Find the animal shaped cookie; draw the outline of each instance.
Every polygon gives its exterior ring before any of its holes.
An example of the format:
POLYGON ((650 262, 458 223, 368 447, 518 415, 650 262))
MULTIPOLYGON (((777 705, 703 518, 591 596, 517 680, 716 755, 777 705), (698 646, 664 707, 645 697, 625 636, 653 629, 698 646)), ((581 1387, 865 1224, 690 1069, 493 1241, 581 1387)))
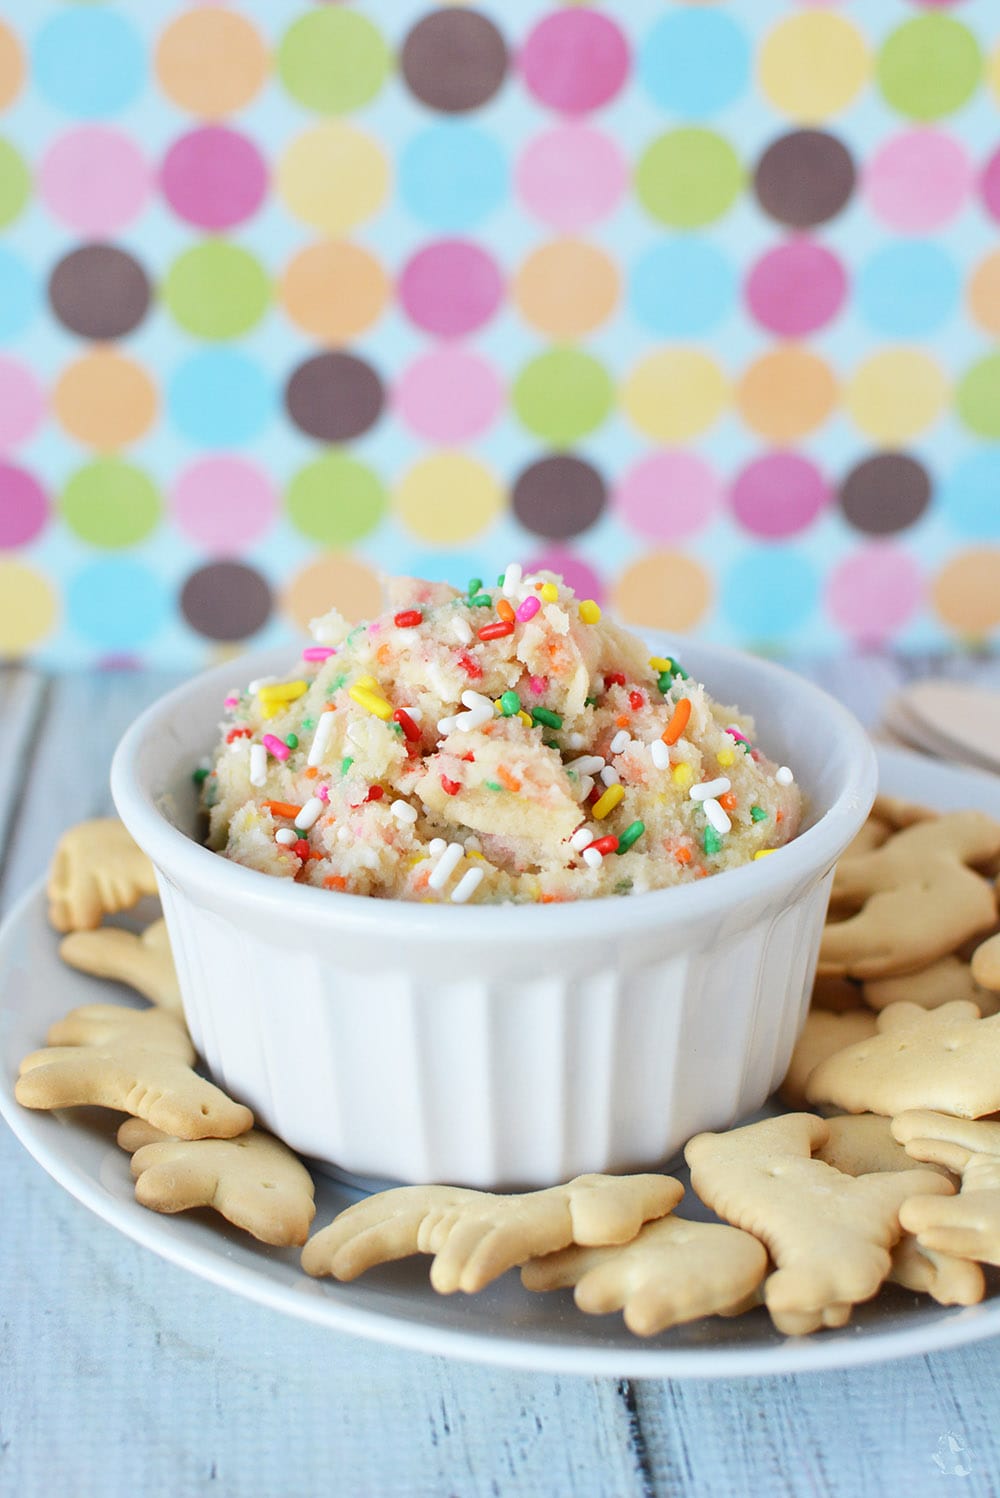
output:
POLYGON ((833 1012, 822 1009, 811 1009, 808 1013, 791 1058, 787 1073, 778 1090, 778 1095, 788 1108, 799 1109, 806 1101, 805 1089, 809 1076, 821 1060, 876 1032, 876 1017, 865 1007, 841 1012, 833 1012))
POLYGON ((693 1187, 704 1202, 724 1220, 758 1237, 767 1247, 777 1268, 764 1283, 763 1297, 777 1330, 791 1336, 846 1324, 854 1305, 873 1297, 892 1269, 890 1250, 902 1234, 897 1215, 902 1201, 919 1192, 949 1194, 953 1186, 938 1173, 906 1171, 852 1177, 813 1157, 812 1151, 825 1144, 830 1133, 825 1121, 813 1115, 795 1112, 721 1134, 703 1133, 690 1140, 685 1151, 693 1187))
POLYGON ((123 983, 131 987, 155 1004, 182 1014, 181 996, 165 921, 161 918, 153 922, 139 935, 111 926, 71 932, 60 942, 59 955, 71 966, 90 975, 123 983))
POLYGON ((977 981, 971 964, 954 954, 948 954, 925 968, 906 974, 867 981, 861 987, 864 1002, 873 1010, 880 1011, 892 1003, 909 1002, 928 1009, 959 1000, 974 1002, 984 1017, 1000 1011, 1000 993, 992 992, 977 981))
POLYGON ((372 1266, 419 1253, 434 1254, 430 1282, 439 1293, 476 1292, 510 1268, 573 1243, 596 1245, 631 1241, 646 1220, 666 1215, 683 1196, 683 1187, 674 1178, 658 1175, 623 1177, 583 1175, 561 1186, 524 1194, 503 1196, 443 1185, 398 1187, 375 1195, 348 1208, 307 1242, 301 1263, 308 1274, 351 1280, 372 1266))
POLYGON ((996 920, 996 901, 992 885, 972 868, 1000 854, 1000 824, 982 813, 966 810, 909 825, 875 850, 842 861, 836 868, 831 899, 835 909, 856 911, 845 919, 828 922, 821 938, 819 972, 846 975, 864 980, 914 971, 952 952, 966 939, 991 928, 996 920))
POLYGON ((758 1239, 736 1228, 681 1219, 671 1214, 646 1224, 629 1244, 603 1247, 572 1246, 530 1261, 521 1268, 521 1281, 528 1290, 543 1291, 573 1287, 576 1306, 585 1313, 600 1315, 623 1310, 626 1326, 638 1336, 651 1336, 669 1327, 710 1315, 735 1315, 748 1307, 765 1275, 768 1261, 766 1251, 758 1239))
POLYGON ((157 887, 152 864, 135 843, 121 822, 113 817, 83 822, 69 829, 59 840, 48 878, 49 917, 53 927, 62 932, 97 928, 105 916, 131 908, 144 896, 157 894, 157 887))
POLYGON ((995 934, 978 946, 972 955, 970 967, 972 979, 980 988, 992 993, 1000 994, 1000 934, 995 934))
POLYGON ((960 1193, 947 1203, 935 1201, 933 1210, 921 1197, 905 1202, 900 1217, 907 1229, 917 1235, 921 1248, 1000 1266, 1000 1122, 955 1117, 927 1109, 904 1111, 892 1121, 893 1134, 916 1160, 933 1162, 959 1173, 963 1179, 960 1193))

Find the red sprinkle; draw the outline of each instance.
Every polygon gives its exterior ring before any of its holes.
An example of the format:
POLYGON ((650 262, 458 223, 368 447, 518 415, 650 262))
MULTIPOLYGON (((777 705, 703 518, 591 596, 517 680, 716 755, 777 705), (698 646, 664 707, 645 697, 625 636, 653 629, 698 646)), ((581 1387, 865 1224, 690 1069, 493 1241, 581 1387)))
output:
POLYGON ((476 660, 465 652, 459 658, 459 663, 462 667, 472 679, 480 679, 483 674, 482 668, 476 660))
POLYGON ((226 742, 231 743, 236 739, 244 736, 249 737, 253 736, 251 728, 244 726, 232 728, 226 735, 226 742))
POLYGON ((586 798, 586 804, 593 807, 603 794, 606 788, 603 784, 594 786, 586 798))
POLYGON ((597 839, 588 846, 594 849, 603 855, 606 855, 617 851, 619 844, 619 839, 614 835, 608 834, 597 839))
POLYGON ((640 710, 645 704, 645 700, 643 694, 637 690, 632 690, 629 695, 629 701, 631 708, 635 711, 640 710))
POLYGON ((400 725, 406 740, 412 744, 420 741, 420 730, 412 718, 404 708, 397 708, 393 713, 393 720, 400 725))
POLYGON ((604 675, 604 687, 608 688, 613 685, 625 686, 626 680, 624 673, 620 672, 615 672, 604 675))
POLYGON ((381 800, 384 795, 384 790, 381 785, 375 784, 370 786, 365 797, 365 802, 373 802, 381 800))
POLYGON ((475 754, 472 752, 467 752, 457 757, 464 761, 474 763, 475 761, 475 754))
POLYGON ((398 627, 406 628, 419 626, 423 621, 423 615, 419 610, 413 609, 400 611, 394 615, 394 624, 398 627))
POLYGON ((448 795, 453 796, 457 795, 462 788, 460 782, 453 781, 443 774, 441 774, 440 781, 443 788, 448 795))
POLYGON ((300 839, 292 845, 292 851, 300 860, 304 861, 308 859, 312 850, 308 842, 304 839, 300 839))
POLYGON ((478 639, 485 641, 490 641, 508 636, 514 633, 515 626, 513 622, 498 620, 484 626, 478 630, 478 639))

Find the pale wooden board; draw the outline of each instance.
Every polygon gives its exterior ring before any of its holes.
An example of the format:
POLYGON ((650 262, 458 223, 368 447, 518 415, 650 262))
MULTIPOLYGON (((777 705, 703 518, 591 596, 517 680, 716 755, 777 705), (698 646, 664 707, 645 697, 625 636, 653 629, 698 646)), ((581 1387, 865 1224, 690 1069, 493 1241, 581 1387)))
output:
MULTIPOLYGON (((831 1495, 936 1494, 956 1484, 976 1498, 996 1493, 1000 1461, 1000 1383, 995 1374, 998 1343, 851 1372, 706 1384, 651 1381, 635 1383, 512 1373, 398 1351, 286 1319, 205 1284, 119 1236, 48 1180, 5 1129, 0 1129, 0 1199, 3 1203, 3 1248, 0 1254, 0 1492, 90 1495, 224 1495, 228 1498, 427 1495, 628 1498, 638 1495, 831 1495), (934 1458, 971 1470, 943 1473, 934 1458), (949 1433, 964 1450, 951 1455, 949 1433)), ((0 908, 5 908, 44 869, 59 830, 82 817, 109 812, 107 765, 121 729, 171 681, 143 673, 42 682, 26 673, 0 674, 0 708, 9 753, 0 774, 0 908)), ((878 656, 808 666, 810 673, 874 725, 886 694, 923 667, 1000 685, 997 664, 927 662, 905 669, 878 656)))

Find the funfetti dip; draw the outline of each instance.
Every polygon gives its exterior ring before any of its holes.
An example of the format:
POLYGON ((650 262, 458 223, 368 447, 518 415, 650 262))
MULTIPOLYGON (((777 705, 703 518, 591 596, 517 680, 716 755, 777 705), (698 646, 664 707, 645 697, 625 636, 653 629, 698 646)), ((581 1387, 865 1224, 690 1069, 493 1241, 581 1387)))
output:
POLYGON ((555 902, 645 891, 700 879, 760 858, 797 835, 803 800, 789 768, 775 766, 754 746, 754 725, 734 707, 717 705, 676 659, 650 657, 641 640, 604 618, 593 600, 579 601, 559 576, 545 572, 525 577, 513 563, 493 588, 474 578, 464 594, 446 585, 400 577, 388 585, 389 607, 380 617, 352 628, 334 609, 311 625, 315 642, 283 679, 260 680, 227 695, 219 746, 212 767, 198 772, 210 821, 209 846, 238 863, 271 875, 362 895, 429 902, 555 902))

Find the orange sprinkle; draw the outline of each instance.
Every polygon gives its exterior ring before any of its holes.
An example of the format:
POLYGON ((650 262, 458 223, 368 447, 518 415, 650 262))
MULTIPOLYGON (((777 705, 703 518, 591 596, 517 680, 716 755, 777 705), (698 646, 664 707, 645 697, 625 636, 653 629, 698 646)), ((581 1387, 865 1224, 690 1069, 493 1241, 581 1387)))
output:
POLYGON ((294 819, 302 810, 303 806, 279 801, 266 800, 261 803, 264 809, 268 810, 273 816, 284 818, 294 819))
POLYGON ((731 812, 736 809, 737 803, 737 798, 734 792, 729 791, 718 797, 720 806, 727 812, 731 812))
POLYGON ((421 892, 427 889, 431 872, 431 868, 427 868, 420 871, 414 876, 413 885, 415 891, 421 892))
POLYGON ((499 618, 505 622, 515 622, 515 612, 509 601, 505 598, 500 598, 496 604, 496 612, 499 618))
POLYGON ((392 657, 392 647, 387 643, 382 643, 376 652, 376 658, 380 665, 386 665, 392 657))
POLYGON ((684 732, 691 714, 691 700, 683 697, 677 705, 666 728, 661 735, 663 742, 669 746, 674 745, 684 732))
POLYGON ((325 712, 331 712, 336 710, 336 705, 330 701, 329 703, 325 704, 323 710, 325 712))
POLYGON ((626 714, 619 714, 614 721, 619 728, 625 728, 629 726, 630 720, 630 716, 626 714))
POLYGON ((778 809, 775 814, 775 819, 777 823, 781 823, 784 818, 784 813, 782 809, 778 809))
POLYGON ((319 772, 317 767, 308 767, 303 773, 306 778, 316 778, 319 772))
POLYGON ((543 893, 540 897, 540 903, 548 904, 553 903, 563 903, 564 897, 558 894, 552 893, 543 893))
POLYGON ((344 876, 337 874, 325 876, 323 883, 324 887, 328 889, 335 889, 343 891, 347 888, 347 881, 344 876))
POLYGON ((497 777, 503 786, 509 791, 517 793, 521 788, 521 782, 507 770, 505 766, 499 765, 496 772, 497 777))
POLYGON ((702 866, 698 866, 693 872, 695 878, 700 879, 707 877, 707 870, 702 866))
POLYGON ((674 855, 677 862, 683 865, 690 863, 692 854, 688 848, 683 846, 678 848, 674 855))

